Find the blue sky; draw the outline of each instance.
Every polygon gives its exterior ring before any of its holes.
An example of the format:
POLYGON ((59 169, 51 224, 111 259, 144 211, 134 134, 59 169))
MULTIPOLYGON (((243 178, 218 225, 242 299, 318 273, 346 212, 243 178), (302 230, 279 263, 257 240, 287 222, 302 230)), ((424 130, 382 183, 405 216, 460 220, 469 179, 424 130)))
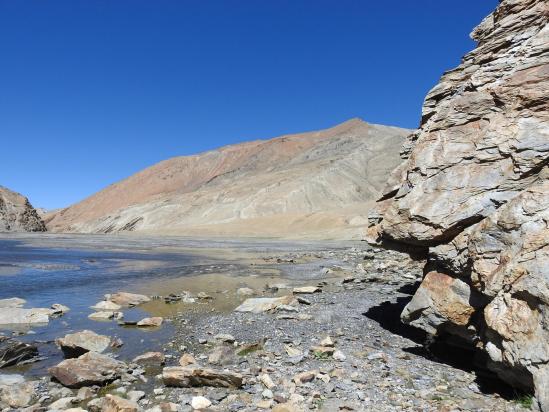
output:
POLYGON ((390 0, 382 2, 363 0, 223 0, 170 1, 166 0, 20 1, 0 0, 0 184, 25 194, 36 207, 53 208, 67 206, 143 168, 170 157, 195 153, 232 143, 328 127, 356 116, 370 122, 416 128, 423 98, 444 71, 456 66, 463 54, 475 47, 468 35, 473 27, 497 5, 497 0, 390 0))

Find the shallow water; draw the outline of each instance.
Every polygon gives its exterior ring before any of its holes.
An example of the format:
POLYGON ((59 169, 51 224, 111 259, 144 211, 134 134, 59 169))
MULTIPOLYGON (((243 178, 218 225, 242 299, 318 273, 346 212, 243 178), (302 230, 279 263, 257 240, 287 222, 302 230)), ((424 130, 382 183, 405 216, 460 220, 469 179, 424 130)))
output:
MULTIPOLYGON (((281 276, 294 280, 315 278, 320 275, 322 266, 331 264, 328 258, 289 265, 279 264, 273 265, 257 258, 303 250, 314 252, 347 245, 317 242, 243 241, 205 240, 178 238, 140 238, 120 236, 96 236, 30 235, 0 236, 0 298, 19 297, 28 301, 25 307, 49 307, 56 302, 70 307, 70 312, 42 327, 33 327, 30 333, 20 336, 19 340, 39 342, 40 355, 47 359, 32 364, 2 370, 22 372, 31 375, 44 375, 47 368, 62 360, 61 351, 54 344, 54 339, 72 332, 87 329, 124 340, 122 348, 113 350, 121 359, 128 360, 146 351, 161 350, 173 333, 173 326, 168 322, 155 329, 121 327, 115 321, 99 322, 90 320, 86 317, 94 311, 88 307, 103 299, 104 294, 124 291, 155 295, 164 295, 188 290, 194 293, 204 291, 214 296, 214 300, 206 303, 168 305, 161 301, 154 301, 136 308, 124 310, 125 318, 137 319, 153 315, 170 317, 187 310, 232 310, 242 299, 233 293, 238 287, 249 286, 260 289, 267 283, 279 280, 281 276)), ((0 332, 7 335, 13 332, 0 327, 0 332)))

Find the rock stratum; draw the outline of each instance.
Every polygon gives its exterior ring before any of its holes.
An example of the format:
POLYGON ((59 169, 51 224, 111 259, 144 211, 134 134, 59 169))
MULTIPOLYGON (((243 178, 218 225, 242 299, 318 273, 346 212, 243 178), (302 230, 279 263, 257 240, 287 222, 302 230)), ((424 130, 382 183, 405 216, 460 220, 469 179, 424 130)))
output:
POLYGON ((161 162, 99 192, 79 203, 46 216, 48 230, 55 232, 107 233, 127 231, 168 234, 237 235, 295 237, 358 237, 367 222, 367 205, 372 204, 379 195, 389 173, 400 161, 398 150, 411 130, 368 124, 356 118, 326 130, 233 145, 193 156, 177 157, 161 162))
POLYGON ((375 211, 370 215, 369 240, 386 246, 428 253, 425 277, 415 295, 402 314, 404 321, 439 336, 445 336, 478 347, 488 358, 488 367, 514 386, 529 390, 535 388, 536 399, 543 410, 549 410, 549 29, 549 3, 544 0, 502 0, 494 12, 483 20, 470 36, 478 42, 477 48, 465 56, 458 67, 446 73, 425 98, 420 129, 411 135, 400 153, 404 161, 393 173, 375 211))
POLYGON ((18 193, 12 191, 4 187, 0 186, 0 232, 40 232, 46 230, 45 225, 35 210, 29 202, 27 198, 18 193))

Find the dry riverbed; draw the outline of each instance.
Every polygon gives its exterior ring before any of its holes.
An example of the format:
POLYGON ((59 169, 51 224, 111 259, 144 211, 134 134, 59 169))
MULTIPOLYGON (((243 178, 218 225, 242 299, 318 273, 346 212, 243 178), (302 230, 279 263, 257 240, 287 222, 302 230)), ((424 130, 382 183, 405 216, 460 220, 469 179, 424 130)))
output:
MULTIPOLYGON (((146 330, 147 336, 164 335, 159 345, 147 349, 147 341, 121 340, 112 334, 78 330, 60 334, 56 351, 68 359, 58 359, 43 376, 27 376, 21 367, 0 369, 0 406, 1 410, 64 411, 253 411, 257 410, 290 411, 320 410, 391 411, 503 411, 526 410, 530 397, 518 394, 483 372, 474 370, 472 353, 435 344, 425 348, 426 338, 420 331, 403 326, 398 317, 421 277, 422 264, 396 252, 373 249, 361 243, 345 248, 289 248, 275 242, 270 250, 268 242, 256 247, 194 249, 196 255, 216 255, 224 264, 205 263, 200 271, 190 276, 143 279, 126 295, 114 290, 89 313, 113 312, 109 325, 124 330, 146 330), (140 352, 129 357, 119 347, 140 347, 140 352), (134 304, 140 317, 131 316, 134 304)), ((5 333, 3 348, 21 338, 5 333)), ((166 250, 175 245, 160 245, 166 250)))

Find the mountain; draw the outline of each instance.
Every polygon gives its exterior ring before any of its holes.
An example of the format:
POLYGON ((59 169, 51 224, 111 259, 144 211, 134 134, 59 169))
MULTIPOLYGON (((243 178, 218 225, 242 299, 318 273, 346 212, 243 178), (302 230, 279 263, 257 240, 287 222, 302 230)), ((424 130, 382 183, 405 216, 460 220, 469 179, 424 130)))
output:
POLYGON ((29 202, 27 198, 0 185, 0 232, 41 232, 46 230, 44 223, 38 215, 36 211, 29 202))
POLYGON ((425 98, 420 129, 409 138, 402 151, 404 161, 393 173, 376 209, 370 216, 369 240, 392 247, 428 254, 425 279, 402 314, 403 320, 428 332, 480 350, 490 368, 506 381, 526 391, 534 389, 541 410, 549 411, 549 63, 549 3, 545 0, 502 0, 494 12, 484 19, 471 35, 478 43, 476 49, 466 55, 458 67, 446 73, 425 98))
POLYGON ((46 216, 48 230, 56 232, 106 233, 129 231, 147 233, 176 234, 314 237, 357 237, 367 220, 368 205, 378 196, 388 174, 399 162, 398 150, 410 130, 370 124, 358 119, 353 119, 334 127, 324 130, 232 145, 197 155, 177 157, 161 162, 106 188, 77 204, 46 216))

